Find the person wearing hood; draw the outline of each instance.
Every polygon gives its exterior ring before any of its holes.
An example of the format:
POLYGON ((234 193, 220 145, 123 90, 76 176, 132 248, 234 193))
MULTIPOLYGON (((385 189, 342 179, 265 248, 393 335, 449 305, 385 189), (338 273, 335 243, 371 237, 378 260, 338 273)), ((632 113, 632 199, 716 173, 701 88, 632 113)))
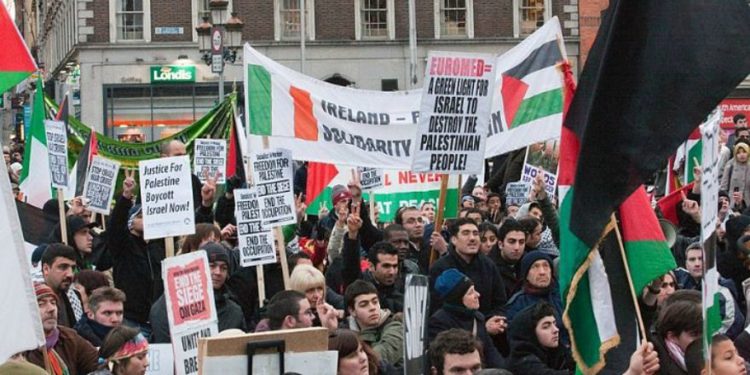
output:
POLYGON ((727 162, 722 176, 720 188, 725 191, 731 194, 732 207, 738 208, 740 212, 745 209, 750 201, 750 163, 748 163, 748 157, 750 154, 750 145, 744 140, 736 140, 734 147, 734 157, 727 162))
POLYGON ((439 258, 430 269, 431 312, 435 312, 443 301, 434 287, 439 275, 453 267, 471 279, 480 295, 480 303, 479 310, 487 320, 485 324, 488 333, 493 337, 505 331, 504 317, 505 313, 504 305, 507 301, 504 283, 496 266, 492 260, 479 251, 479 230, 477 224, 470 218, 459 218, 451 227, 451 242, 453 246, 449 248, 447 254, 439 258))
POLYGON ((480 294, 476 290, 473 282, 465 275, 453 267, 442 273, 436 281, 435 288, 444 302, 441 308, 430 317, 428 324, 428 342, 432 342, 439 333, 454 328, 462 329, 471 333, 484 345, 484 362, 488 368, 495 368, 504 367, 505 362, 487 332, 484 324, 485 320, 484 316, 478 311, 480 294))
MULTIPOLYGON (((94 223, 87 223, 81 216, 66 216, 66 225, 67 243, 75 250, 77 255, 76 264, 79 269, 95 269, 96 260, 92 251, 93 247, 93 237, 90 230, 97 225, 94 223)), ((50 234, 48 241, 50 243, 62 243, 61 227, 58 222, 50 234)))
POLYGON ((575 364, 568 350, 560 344, 560 333, 556 319, 557 314, 552 306, 544 301, 527 306, 511 321, 509 329, 509 337, 511 348, 511 352, 508 364, 508 369, 515 374, 560 375, 572 374, 575 368, 575 364))
POLYGON ((359 333, 363 341, 370 345, 383 361, 396 367, 400 367, 403 362, 403 349, 404 335, 403 326, 400 315, 393 315, 388 309, 381 309, 377 290, 371 283, 361 280, 357 280, 348 286, 345 292, 345 299, 348 312, 350 316, 342 323, 342 328, 347 328, 359 333))
MULTIPOLYGON (((228 278, 228 269, 230 261, 228 251, 220 244, 209 242, 200 247, 199 250, 204 250, 208 259, 212 285, 214 290, 214 304, 217 312, 219 332, 229 329, 238 329, 246 332, 245 318, 241 308, 225 285, 228 278)), ((162 295, 151 308, 150 319, 153 331, 152 330, 151 343, 167 343, 171 342, 166 306, 166 296, 162 295)))
POLYGON ((559 330, 562 343, 567 346, 569 342, 567 332, 563 326, 562 321, 562 314, 563 310, 557 282, 554 277, 552 261, 549 256, 538 251, 533 251, 525 255, 521 261, 521 272, 522 288, 509 299, 506 308, 506 316, 511 323, 518 313, 529 306, 535 305, 542 301, 546 302, 552 306, 559 330))

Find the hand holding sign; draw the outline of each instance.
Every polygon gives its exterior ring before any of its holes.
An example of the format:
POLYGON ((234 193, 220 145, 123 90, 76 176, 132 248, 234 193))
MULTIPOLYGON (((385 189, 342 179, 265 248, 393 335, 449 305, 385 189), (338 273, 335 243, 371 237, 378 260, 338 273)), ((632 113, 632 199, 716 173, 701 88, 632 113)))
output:
POLYGON ((531 201, 540 201, 546 199, 546 193, 544 181, 544 177, 545 173, 543 170, 539 170, 536 176, 532 182, 532 187, 529 199, 531 201))
POLYGON ((351 239, 356 239, 358 234, 359 229, 362 227, 362 220, 360 214, 359 204, 352 203, 351 212, 347 218, 347 222, 349 237, 351 239))
POLYGON ((231 238, 236 237, 237 229, 235 225, 231 224, 227 224, 221 231, 221 239, 224 240, 231 238))
POLYGON ((134 177, 135 175, 135 170, 131 170, 125 169, 125 178, 122 185, 123 186, 123 190, 122 194, 124 198, 128 199, 132 199, 134 190, 136 185, 134 177))
POLYGON ((68 217, 69 216, 78 216, 84 212, 86 208, 83 201, 83 196, 79 196, 74 198, 70 201, 70 208, 67 212, 68 217))
POLYGON ((696 223, 700 223, 701 219, 701 215, 700 206, 697 201, 688 199, 683 191, 681 191, 682 201, 682 208, 685 213, 691 216, 696 223))

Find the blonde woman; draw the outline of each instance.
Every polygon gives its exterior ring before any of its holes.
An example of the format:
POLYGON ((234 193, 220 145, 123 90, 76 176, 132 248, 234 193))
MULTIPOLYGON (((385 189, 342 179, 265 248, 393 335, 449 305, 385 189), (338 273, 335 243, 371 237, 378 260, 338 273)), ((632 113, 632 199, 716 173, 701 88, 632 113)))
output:
POLYGON ((334 331, 338 326, 338 318, 343 315, 343 311, 338 311, 332 306, 326 303, 326 289, 325 276, 317 269, 311 265, 303 264, 295 266, 290 276, 290 289, 303 293, 308 301, 315 315, 312 325, 326 327, 334 331))

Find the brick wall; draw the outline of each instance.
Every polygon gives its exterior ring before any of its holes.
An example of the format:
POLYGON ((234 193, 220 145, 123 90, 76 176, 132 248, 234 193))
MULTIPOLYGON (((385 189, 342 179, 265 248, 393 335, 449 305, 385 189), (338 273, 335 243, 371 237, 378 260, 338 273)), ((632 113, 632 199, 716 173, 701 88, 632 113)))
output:
POLYGON ((316 36, 316 40, 355 40, 355 24, 354 4, 352 0, 317 0, 315 12, 316 36))
POLYGON ((475 38, 486 38, 511 37, 513 33, 513 16, 512 1, 474 0, 474 32, 475 38))
POLYGON ((242 40, 251 42, 262 41, 270 41, 274 39, 274 21, 273 0, 234 0, 233 7, 244 24, 243 31, 243 36, 242 40))
POLYGON ((580 42, 579 47, 580 51, 579 66, 583 67, 591 47, 595 39, 601 20, 602 12, 609 6, 609 0, 586 0, 579 2, 578 6, 579 14, 579 22, 580 42))
POLYGON ((192 41, 192 29, 193 25, 192 18, 192 0, 151 0, 151 38, 154 42, 177 41, 192 41), (175 35, 157 35, 155 31, 155 27, 183 27, 183 33, 175 35))
POLYGON ((110 38, 109 0, 95 0, 87 4, 87 10, 93 10, 94 14, 94 18, 88 21, 90 26, 94 26, 94 34, 88 36, 87 42, 98 43, 109 42, 110 38))

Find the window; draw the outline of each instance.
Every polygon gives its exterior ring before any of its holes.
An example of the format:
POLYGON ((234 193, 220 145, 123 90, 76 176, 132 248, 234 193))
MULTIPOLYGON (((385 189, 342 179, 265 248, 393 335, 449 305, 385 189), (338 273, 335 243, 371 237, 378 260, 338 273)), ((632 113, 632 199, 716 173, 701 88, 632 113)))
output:
POLYGON ((355 0, 355 40, 370 39, 395 39, 395 13, 394 0, 355 0))
POLYGON ((398 79, 382 79, 381 82, 381 91, 398 91, 398 79))
MULTIPOLYGON (((213 23, 211 20, 211 13, 209 5, 210 0, 192 0, 192 4, 193 34, 193 41, 196 42, 198 41, 197 37, 197 33, 195 30, 196 27, 203 22, 203 17, 209 17, 209 22, 213 23)), ((230 17, 233 10, 233 2, 229 1, 227 5, 227 9, 225 13, 225 17, 230 17)))
POLYGON ((150 0, 110 0, 110 19, 114 20, 110 24, 110 42, 127 41, 150 41, 151 36, 150 23, 150 0))
POLYGON ((530 35, 545 23, 545 21, 551 17, 551 7, 550 0, 514 0, 514 37, 522 37, 530 35))
POLYGON ((435 8, 435 32, 436 38, 473 38, 473 0, 434 0, 435 8))
MULTIPOLYGON (((301 23, 300 14, 300 7, 303 0, 276 0, 275 4, 275 13, 276 23, 275 34, 276 40, 299 40, 301 23)), ((306 40, 314 40, 314 0, 304 0, 305 6, 305 16, 306 40)))

